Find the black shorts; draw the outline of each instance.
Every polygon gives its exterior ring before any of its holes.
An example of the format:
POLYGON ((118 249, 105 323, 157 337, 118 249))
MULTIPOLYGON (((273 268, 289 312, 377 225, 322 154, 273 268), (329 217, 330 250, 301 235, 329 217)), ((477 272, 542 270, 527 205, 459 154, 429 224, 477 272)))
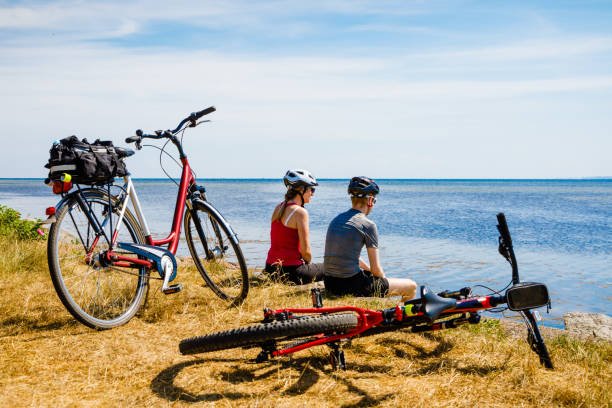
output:
POLYGON ((346 295, 351 295, 361 297, 386 297, 389 292, 389 283, 387 279, 375 277, 368 271, 361 270, 361 272, 349 278, 341 278, 325 276, 324 280, 326 291, 333 295, 339 296, 346 295))
POLYGON ((304 264, 296 266, 285 266, 266 264, 264 271, 271 279, 285 283, 290 282, 300 285, 322 280, 323 278, 323 264, 309 263, 311 264, 304 264))

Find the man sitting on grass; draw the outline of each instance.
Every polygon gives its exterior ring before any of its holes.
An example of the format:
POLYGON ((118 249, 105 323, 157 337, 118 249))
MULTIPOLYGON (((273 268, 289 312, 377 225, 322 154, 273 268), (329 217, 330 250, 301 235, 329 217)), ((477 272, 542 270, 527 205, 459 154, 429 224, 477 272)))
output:
POLYGON ((366 297, 374 296, 381 297, 400 295, 404 301, 413 298, 416 292, 416 283, 409 279, 386 278, 380 262, 378 248, 378 234, 376 224, 367 217, 376 202, 376 196, 380 190, 377 184, 372 179, 365 177, 352 177, 348 187, 348 192, 351 198, 352 208, 340 214, 331 221, 327 231, 324 256, 324 280, 326 291, 333 295, 350 295, 366 297), (361 251, 364 245, 366 246, 369 264, 360 258, 361 251))

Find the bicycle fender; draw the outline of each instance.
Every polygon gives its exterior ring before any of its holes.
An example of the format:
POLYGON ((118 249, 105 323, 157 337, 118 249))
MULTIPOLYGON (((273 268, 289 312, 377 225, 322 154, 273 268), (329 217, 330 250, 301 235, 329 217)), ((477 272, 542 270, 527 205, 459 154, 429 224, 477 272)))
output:
POLYGON ((92 191, 99 192, 100 190, 99 189, 91 188, 85 188, 87 189, 76 190, 69 193, 62 197, 62 198, 55 206, 56 212, 67 202, 70 200, 79 193, 85 194, 86 193, 92 191))
MULTIPOLYGON (((69 193, 63 196, 60 201, 58 201, 54 207, 55 209, 55 213, 59 212, 60 208, 63 206, 75 196, 80 192, 80 193, 84 194, 88 192, 95 191, 100 191, 99 189, 91 188, 85 188, 87 189, 76 190, 69 193)), ((47 218, 42 224, 52 224, 56 222, 55 214, 47 218)))

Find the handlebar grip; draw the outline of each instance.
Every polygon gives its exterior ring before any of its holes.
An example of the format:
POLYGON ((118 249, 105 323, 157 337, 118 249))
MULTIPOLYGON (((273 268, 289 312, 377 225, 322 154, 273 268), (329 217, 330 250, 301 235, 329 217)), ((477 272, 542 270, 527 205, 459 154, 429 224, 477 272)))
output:
POLYGON ((132 143, 140 141, 141 137, 139 136, 131 136, 125 139, 126 144, 127 143, 132 143))
POLYGON ((191 113, 191 114, 189 118, 193 121, 197 120, 201 117, 216 111, 216 107, 212 106, 198 112, 191 113))
POLYGON ((509 230, 504 213, 498 213, 497 215, 498 225, 497 227, 501 236, 506 243, 506 244, 511 246, 512 242, 509 230))

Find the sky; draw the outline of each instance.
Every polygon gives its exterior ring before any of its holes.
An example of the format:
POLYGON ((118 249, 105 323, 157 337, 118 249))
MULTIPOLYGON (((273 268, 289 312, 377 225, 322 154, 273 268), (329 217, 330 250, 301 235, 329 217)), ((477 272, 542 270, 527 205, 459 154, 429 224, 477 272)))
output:
MULTIPOLYGON (((52 141, 74 134, 89 139, 107 139, 122 147, 135 130, 172 129, 186 114, 214 105, 217 109, 208 122, 185 134, 184 147, 199 178, 281 178, 288 168, 307 168, 318 178, 347 178, 358 174, 378 178, 574 178, 612 176, 612 1, 383 1, 379 0, 281 1, 0 1, 0 177, 46 177, 45 165, 52 141)), ((147 147, 127 160, 133 177, 163 177, 158 151, 147 147)), ((167 158, 162 163, 172 176, 180 170, 167 158)))

